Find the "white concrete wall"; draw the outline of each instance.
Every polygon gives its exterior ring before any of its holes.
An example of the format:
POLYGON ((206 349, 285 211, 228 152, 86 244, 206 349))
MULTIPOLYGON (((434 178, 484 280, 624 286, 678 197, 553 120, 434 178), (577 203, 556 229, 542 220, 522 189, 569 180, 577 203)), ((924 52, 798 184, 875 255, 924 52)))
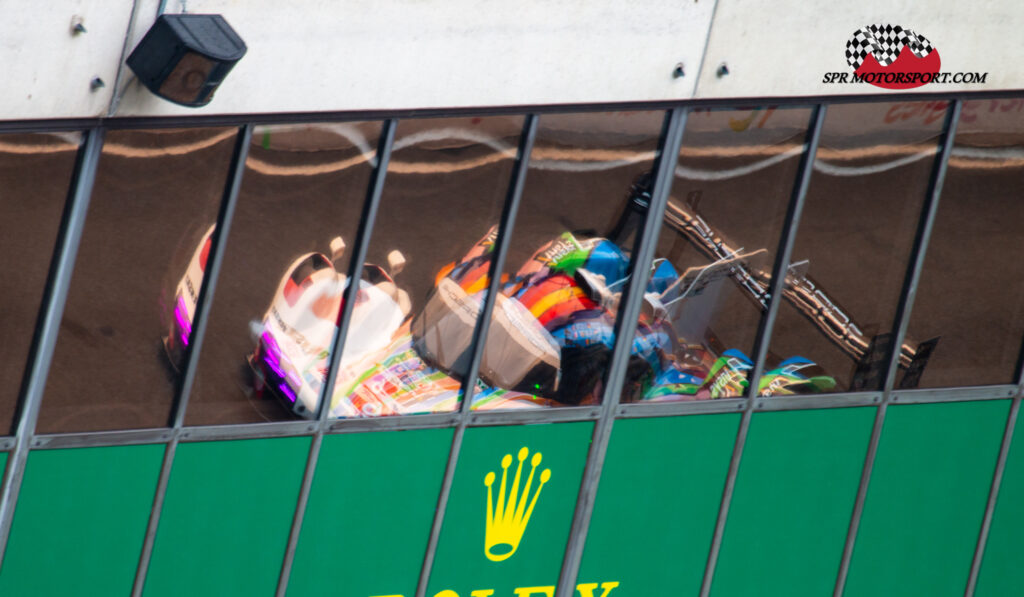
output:
POLYGON ((122 0, 7 0, 0 4, 0 74, 3 82, 0 86, 0 119, 4 120, 105 115, 111 99, 133 2, 122 0), (75 35, 72 31, 72 20, 78 18, 87 32, 75 35), (101 78, 106 86, 92 90, 90 83, 96 77, 101 78))
POLYGON ((1024 4, 1018 0, 976 2, 873 0, 844 4, 798 0, 366 0, 168 0, 166 12, 221 13, 250 46, 247 53, 205 109, 182 108, 151 95, 124 68, 120 94, 114 93, 125 46, 130 51, 155 19, 159 0, 6 0, 0 24, 0 57, 4 65, 4 84, 0 89, 0 120, 101 116, 113 110, 117 116, 363 110, 667 100, 697 97, 750 97, 891 92, 867 85, 826 85, 820 82, 825 71, 846 72, 845 43, 853 31, 871 22, 895 22, 925 34, 941 52, 943 70, 989 72, 986 85, 925 85, 920 91, 1024 89, 1024 4), (73 36, 71 26, 79 17, 88 32, 73 36), (719 78, 715 72, 719 64, 728 63, 730 74, 719 78), (677 62, 684 65, 685 77, 672 76, 677 62), (106 85, 93 91, 89 83, 98 76, 106 85))

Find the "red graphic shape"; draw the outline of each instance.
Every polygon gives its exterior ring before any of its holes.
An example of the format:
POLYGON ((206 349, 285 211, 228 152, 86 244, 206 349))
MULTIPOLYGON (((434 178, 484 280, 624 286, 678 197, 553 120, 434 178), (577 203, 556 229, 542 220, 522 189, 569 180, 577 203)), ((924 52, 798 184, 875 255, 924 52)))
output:
POLYGON ((205 241, 200 256, 200 270, 205 273, 205 268, 208 258, 209 253, 211 248, 212 241, 212 237, 208 237, 205 241))
POLYGON ((883 66, 871 55, 866 56, 860 67, 854 72, 860 77, 870 74, 868 82, 878 87, 888 89, 913 89, 931 82, 930 76, 918 77, 909 82, 895 82, 895 75, 900 73, 929 75, 940 72, 941 61, 937 49, 933 49, 929 54, 922 58, 915 56, 909 46, 904 46, 896 60, 887 67, 883 66), (885 82, 886 77, 894 79, 890 82, 885 82))

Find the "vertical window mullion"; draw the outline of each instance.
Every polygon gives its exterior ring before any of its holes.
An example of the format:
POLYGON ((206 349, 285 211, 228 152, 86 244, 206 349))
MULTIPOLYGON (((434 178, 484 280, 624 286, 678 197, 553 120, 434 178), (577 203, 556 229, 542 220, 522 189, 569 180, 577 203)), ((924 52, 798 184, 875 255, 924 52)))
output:
POLYGON ((884 400, 888 401, 895 385, 903 343, 910 323, 911 312, 922 272, 929 242, 936 218, 941 193, 955 139, 962 108, 962 100, 954 100, 948 108, 943 129, 943 139, 939 154, 936 157, 926 194, 922 217, 920 221, 900 296, 900 300, 893 325, 893 339, 890 348, 890 358, 886 373, 884 389, 884 400))
POLYGON ((373 229, 379 209, 385 180, 393 146, 397 121, 392 118, 383 122, 375 156, 376 162, 370 179, 357 233, 354 250, 350 261, 342 307, 332 341, 328 367, 322 387, 317 407, 318 430, 322 432, 327 426, 330 404, 352 316, 358 297, 364 264, 372 236, 373 229))
POLYGON ((784 221, 772 270, 767 310, 761 319, 752 356, 753 363, 748 380, 747 397, 752 403, 758 392, 759 381, 765 369, 765 363, 776 319, 782 302, 789 265, 812 174, 826 114, 826 104, 818 104, 812 114, 804 148, 797 172, 797 179, 784 221))
POLYGON ((463 386, 463 395, 448 460, 439 493, 438 502, 427 545, 415 595, 421 597, 425 595, 438 545, 463 438, 471 411, 473 396, 489 328, 489 323, 501 284, 501 277, 520 204, 537 129, 538 116, 529 113, 525 118, 504 204, 492 258, 489 268, 488 291, 477 320, 473 335, 471 359, 463 386))
POLYGON ((397 120, 390 119, 383 122, 374 159, 374 168, 367 186, 367 192, 355 238, 355 249, 350 261, 341 310, 330 346, 328 368, 324 378, 317 405, 315 429, 307 459, 278 579, 276 595, 283 597, 286 593, 317 465, 324 435, 329 425, 330 404, 332 400, 343 351, 360 288, 363 269, 380 205, 385 181, 394 142, 397 120))
POLYGON ((212 239, 207 267, 198 293, 191 337, 188 345, 183 370, 177 389, 171 417, 171 426, 179 430, 184 424, 188 401, 195 378, 217 281, 223 262, 231 225, 244 173, 252 135, 252 125, 248 124, 239 128, 237 133, 227 177, 212 239))
POLYGON ((791 196, 783 224, 772 270, 767 308, 760 320, 752 353, 753 363, 749 374, 745 405, 728 471, 700 592, 701 597, 707 597, 710 593, 740 463, 755 404, 760 379, 763 372, 773 329, 782 300, 786 276, 810 182, 826 114, 826 104, 817 104, 812 113, 791 196))
POLYGON ((962 100, 955 100, 948 106, 943 128, 941 146, 931 173, 919 224, 900 295, 900 300, 893 323, 893 337, 881 402, 877 411, 849 527, 835 587, 834 596, 841 597, 848 577, 857 535, 884 423, 887 407, 891 400, 897 374, 902 344, 909 326, 910 312, 920 275, 923 268, 925 255, 937 212, 939 197, 955 139, 956 130, 962 108, 962 100))
POLYGON ((15 445, 5 471, 0 499, 0 563, 3 560, 32 439, 39 414, 41 403, 57 340, 77 255, 85 224, 105 134, 104 128, 94 128, 87 131, 78 151, 44 293, 26 368, 22 381, 19 413, 15 429, 15 445))
POLYGON ((652 194, 642 230, 637 236, 630 262, 628 281, 624 290, 614 325, 614 349, 605 380, 599 419, 594 425, 593 438, 589 449, 557 587, 556 597, 569 597, 573 594, 595 501, 598 484, 611 433, 615 410, 620 398, 646 287, 650 277, 649 265, 653 260, 667 203, 673 180, 688 112, 687 108, 676 108, 666 113, 653 171, 652 194))
POLYGON ((460 422, 465 421, 471 408, 493 312, 502 284, 502 276, 521 201, 533 146, 536 138, 538 117, 530 113, 525 119, 505 201, 489 269, 488 289, 473 334, 471 359, 463 386, 463 398, 460 408, 460 422))
POLYGON ((230 229, 240 189, 251 140, 253 125, 247 124, 240 127, 237 133, 211 244, 209 259, 197 298, 192 332, 181 377, 176 390, 170 423, 172 427, 171 438, 166 447, 143 542, 132 590, 133 597, 141 597, 153 551, 157 531, 177 447, 184 425, 186 411, 199 362, 200 350, 208 321, 217 280, 221 269, 230 229))

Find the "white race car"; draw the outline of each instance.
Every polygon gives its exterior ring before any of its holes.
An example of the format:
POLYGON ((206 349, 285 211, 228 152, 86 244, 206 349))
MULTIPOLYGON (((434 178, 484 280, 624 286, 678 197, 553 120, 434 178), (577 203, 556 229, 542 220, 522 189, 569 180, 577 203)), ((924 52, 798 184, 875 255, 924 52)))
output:
MULTIPOLYGON (((315 413, 328 363, 327 359, 347 286, 347 277, 335 268, 344 252, 344 242, 337 236, 331 243, 331 259, 320 253, 311 253, 300 256, 292 263, 277 289, 262 322, 252 325, 258 347, 248 359, 257 377, 257 390, 269 388, 291 404, 295 414, 308 417, 315 413)), ((373 264, 364 264, 360 288, 352 314, 341 362, 343 368, 387 347, 409 314, 411 305, 408 294, 394 283, 393 277, 404 267, 405 259, 399 251, 392 251, 388 256, 388 271, 373 264)))
MULTIPOLYGON (((387 255, 387 269, 367 262, 364 267, 335 386, 329 394, 329 418, 381 416, 451 411, 457 409, 463 393, 460 373, 440 366, 415 343, 410 320, 411 303, 407 292, 397 287, 393 277, 403 269, 406 258, 397 250, 387 255)), ((345 242, 338 236, 330 244, 330 257, 320 252, 301 254, 291 263, 282 278, 262 319, 249 323, 256 349, 246 358, 254 375, 252 386, 257 393, 268 392, 284 401, 296 415, 308 418, 315 416, 328 364, 328 356, 347 287, 347 276, 336 267, 345 253, 345 242)), ((194 250, 183 277, 177 282, 165 348, 172 365, 179 370, 189 341, 197 300, 215 227, 210 225, 194 250)), ((553 401, 514 389, 500 379, 492 380, 496 388, 479 381, 472 408, 481 410, 535 408, 554 405, 553 401)), ((430 321, 428 316, 419 322, 418 331, 433 336, 446 320, 430 321)), ((475 315, 475 309, 467 329, 471 334, 475 315)))
POLYGON ((215 224, 208 227, 189 259, 185 273, 176 284, 173 301, 173 315, 168 323, 168 335, 163 338, 163 344, 171 364, 176 370, 180 370, 189 341, 199 293, 210 251, 215 224))

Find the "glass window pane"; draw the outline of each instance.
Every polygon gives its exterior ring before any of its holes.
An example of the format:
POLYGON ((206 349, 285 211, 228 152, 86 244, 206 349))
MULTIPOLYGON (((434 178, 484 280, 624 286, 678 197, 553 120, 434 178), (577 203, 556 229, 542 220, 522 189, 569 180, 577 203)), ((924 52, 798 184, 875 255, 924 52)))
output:
POLYGON ((546 115, 539 119, 538 131, 507 262, 503 290, 496 303, 480 372, 481 384, 472 407, 479 409, 503 409, 598 403, 601 396, 603 379, 610 360, 617 300, 624 282, 637 221, 618 226, 629 199, 629 189, 638 176, 651 170, 664 112, 603 113, 546 115))
MULTIPOLYGON (((221 197, 236 132, 234 128, 170 130, 110 131, 106 138, 37 427, 42 433, 159 427, 167 424, 174 391, 172 329, 177 307, 174 296, 184 270, 168 269, 168 264, 187 263, 195 243, 215 216, 221 197)), ((193 279, 201 280, 201 268, 193 279)))
POLYGON ((0 185, 3 195, 0 208, 0 268, 5 274, 0 281, 0 296, 4 296, 0 328, 4 340, 0 345, 0 376, 5 382, 0 389, 0 436, 12 428, 12 421, 46 280, 80 138, 80 133, 56 134, 12 134, 0 136, 0 185))
POLYGON ((488 279, 490 253, 485 251, 467 264, 463 256, 493 241, 507 190, 523 117, 400 120, 363 280, 365 300, 356 304, 342 358, 342 366, 331 404, 330 417, 352 417, 450 411, 458 408, 474 330, 488 279))
MULTIPOLYGON (((763 396, 881 389, 891 347, 891 332, 909 257, 937 150, 947 105, 944 101, 833 105, 829 107, 791 261, 790 273, 776 322, 760 392, 763 396)), ((903 365, 909 365, 922 339, 906 338, 903 365)))
POLYGON ((653 275, 638 326, 637 345, 647 347, 649 368, 625 387, 622 400, 694 400, 742 397, 747 386, 750 357, 765 303, 782 224, 794 184, 810 116, 807 108, 755 108, 743 110, 698 110, 689 116, 666 214, 658 242, 653 275))
POLYGON ((901 388, 1015 383, 1014 372, 1024 334, 1024 263, 1019 256, 1024 218, 1024 202, 1020 201, 1024 174, 1024 98, 965 101, 949 165, 908 331, 909 338, 933 341, 931 355, 902 373, 897 385, 901 388))
POLYGON ((320 390, 349 265, 346 243, 354 242, 379 137, 380 122, 361 122, 257 127, 254 134, 199 362, 196 380, 186 414, 187 425, 246 423, 295 419, 313 412, 320 390))

